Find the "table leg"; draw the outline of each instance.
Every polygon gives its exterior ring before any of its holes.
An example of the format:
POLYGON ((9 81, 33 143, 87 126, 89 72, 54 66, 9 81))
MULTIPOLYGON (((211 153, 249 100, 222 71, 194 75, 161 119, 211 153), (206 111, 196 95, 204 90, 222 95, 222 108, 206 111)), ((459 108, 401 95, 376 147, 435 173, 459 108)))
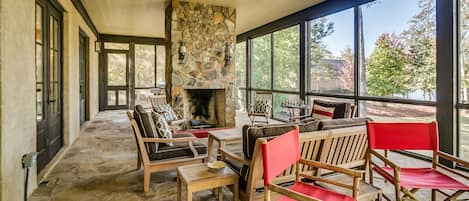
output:
POLYGON ((220 188, 217 188, 218 194, 218 199, 219 201, 223 201, 223 198, 222 187, 218 187, 220 188))
POLYGON ((181 193, 182 195, 181 188, 181 182, 179 173, 177 173, 177 201, 181 201, 181 193))
POLYGON ((208 137, 208 153, 207 160, 210 161, 211 161, 212 157, 211 159, 212 156, 213 148, 213 138, 210 134, 208 137))
POLYGON ((239 199, 239 185, 238 181, 240 180, 236 179, 235 180, 233 192, 233 201, 238 201, 239 199))
POLYGON ((188 184, 187 186, 187 201, 192 201, 192 190, 190 188, 188 184))
POLYGON ((223 148, 225 147, 226 143, 226 141, 219 141, 219 145, 218 149, 223 148))

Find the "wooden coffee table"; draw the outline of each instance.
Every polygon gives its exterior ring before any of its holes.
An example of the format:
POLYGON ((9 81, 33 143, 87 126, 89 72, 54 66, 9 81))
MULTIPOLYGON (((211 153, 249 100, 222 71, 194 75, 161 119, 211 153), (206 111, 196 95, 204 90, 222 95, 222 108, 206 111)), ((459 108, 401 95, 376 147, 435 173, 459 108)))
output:
POLYGON ((218 149, 223 147, 227 144, 235 143, 239 143, 242 142, 242 127, 235 127, 235 128, 219 130, 209 131, 208 134, 208 157, 207 157, 209 161, 215 159, 212 159, 213 152, 218 153, 218 149), (218 141, 218 148, 217 146, 215 151, 213 145, 214 141, 218 141))
POLYGON ((177 188, 178 192, 177 196, 177 200, 181 201, 182 193, 182 184, 185 184, 187 189, 187 200, 192 201, 192 196, 193 192, 211 189, 217 189, 219 201, 223 201, 221 189, 224 185, 225 186, 233 185, 233 193, 234 201, 238 201, 238 175, 228 167, 226 167, 218 173, 213 173, 208 171, 208 166, 204 163, 202 164, 198 164, 183 166, 177 168, 177 188))

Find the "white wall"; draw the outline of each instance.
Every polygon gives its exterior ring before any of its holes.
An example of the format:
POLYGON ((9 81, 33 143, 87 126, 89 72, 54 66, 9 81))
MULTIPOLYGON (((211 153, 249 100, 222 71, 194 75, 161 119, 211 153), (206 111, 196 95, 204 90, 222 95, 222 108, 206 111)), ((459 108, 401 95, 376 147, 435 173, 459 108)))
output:
MULTIPOLYGON (((36 146, 35 69, 35 40, 34 36, 35 6, 35 0, 0 0, 0 184, 0 200, 11 201, 22 200, 25 174, 21 164, 21 158, 23 154, 36 151, 36 146)), ((69 146, 79 136, 79 48, 79 27, 89 36, 90 94, 90 116, 92 120, 98 111, 98 54, 94 52, 94 42, 96 38, 73 5, 70 0, 58 0, 65 10, 64 17, 64 49, 63 53, 64 63, 63 68, 64 90, 64 138, 65 146, 69 146)), ((29 188, 30 194, 37 186, 37 170, 33 168, 30 173, 29 188)))

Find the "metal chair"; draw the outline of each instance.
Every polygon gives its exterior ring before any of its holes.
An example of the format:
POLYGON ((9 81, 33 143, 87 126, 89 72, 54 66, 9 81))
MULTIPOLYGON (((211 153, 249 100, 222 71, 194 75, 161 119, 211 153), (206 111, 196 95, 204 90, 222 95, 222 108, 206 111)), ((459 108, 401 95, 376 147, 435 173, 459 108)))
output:
POLYGON ((269 120, 271 115, 272 105, 272 92, 258 91, 257 91, 255 96, 255 100, 254 103, 249 105, 248 113, 248 117, 251 121, 252 126, 256 123, 264 123, 269 124, 269 120), (264 118, 266 120, 262 121, 260 120, 256 120, 256 117, 264 118))

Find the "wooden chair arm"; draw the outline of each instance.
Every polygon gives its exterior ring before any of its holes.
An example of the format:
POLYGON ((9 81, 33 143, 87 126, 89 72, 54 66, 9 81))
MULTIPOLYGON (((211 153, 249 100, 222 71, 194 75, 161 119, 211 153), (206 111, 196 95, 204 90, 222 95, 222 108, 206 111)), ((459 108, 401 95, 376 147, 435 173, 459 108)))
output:
POLYGON ((169 143, 174 142, 172 143, 183 142, 190 142, 195 141, 198 139, 195 137, 183 137, 181 138, 170 138, 172 139, 164 138, 142 138, 143 142, 154 142, 169 143))
MULTIPOLYGON (((374 156, 381 160, 383 162, 387 165, 388 165, 394 169, 396 170, 394 171, 399 171, 400 167, 401 166, 399 166, 388 159, 384 156, 374 150, 370 149, 368 149, 369 153, 374 156)), ((371 158, 370 159, 371 161, 371 158)))
POLYGON ((304 118, 311 117, 311 115, 301 115, 303 116, 299 116, 291 117, 291 120, 298 120, 296 119, 300 120, 303 120, 304 118))
POLYGON ((224 157, 230 158, 245 165, 250 166, 251 162, 250 160, 236 154, 230 152, 222 148, 221 148, 217 151, 224 157))
POLYGON ((191 140, 192 141, 188 141, 188 145, 192 152, 194 156, 194 158, 198 157, 198 153, 194 146, 193 145, 193 141, 191 140))
POLYGON ((299 163, 310 166, 318 168, 327 169, 336 172, 341 173, 355 177, 361 178, 363 171, 358 171, 344 168, 336 166, 323 163, 315 161, 310 160, 300 159, 299 163))
POLYGON ((268 187, 269 189, 278 193, 286 196, 295 200, 302 201, 321 201, 313 198, 298 192, 293 191, 287 188, 283 187, 273 184, 269 184, 268 187))
POLYGON ((469 168, 469 162, 463 160, 454 156, 440 151, 436 151, 437 155, 442 158, 452 161, 461 166, 467 168, 469 168))
POLYGON ((187 142, 190 149, 193 153, 194 157, 198 157, 198 153, 194 146, 193 147, 193 142, 197 140, 197 138, 195 137, 184 137, 180 138, 173 138, 169 139, 165 138, 142 138, 143 142, 149 142, 168 143, 174 143, 183 142, 187 142))

